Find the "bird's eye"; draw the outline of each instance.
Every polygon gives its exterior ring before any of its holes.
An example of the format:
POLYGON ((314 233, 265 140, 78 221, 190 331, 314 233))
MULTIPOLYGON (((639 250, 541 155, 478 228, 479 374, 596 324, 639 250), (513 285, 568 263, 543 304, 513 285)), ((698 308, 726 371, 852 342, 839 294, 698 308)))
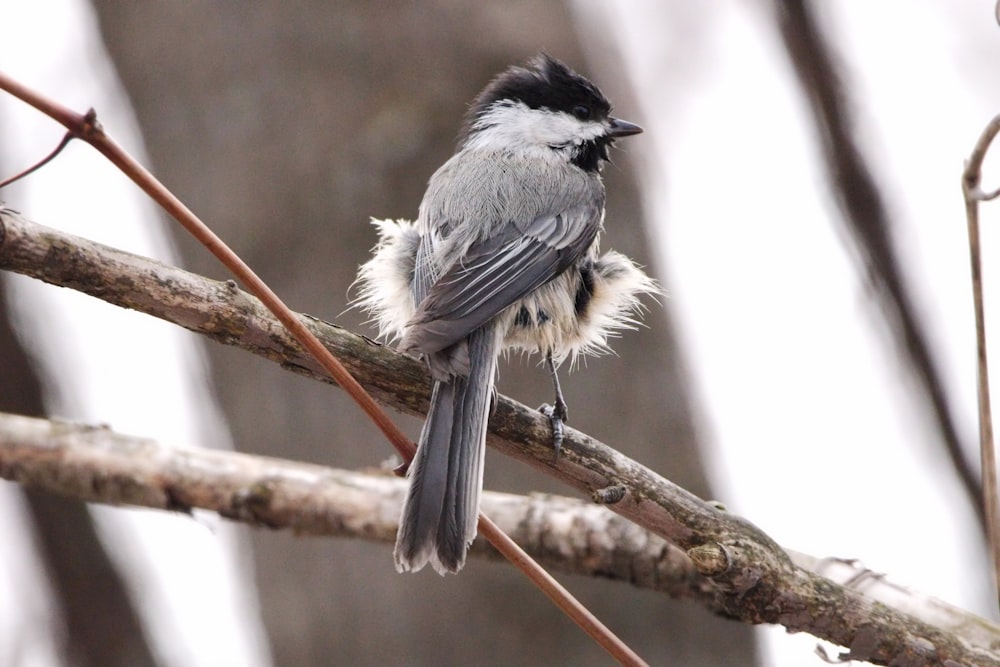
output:
POLYGON ((591 114, 591 111, 589 107, 585 105, 576 105, 572 110, 573 115, 580 120, 588 120, 591 114))

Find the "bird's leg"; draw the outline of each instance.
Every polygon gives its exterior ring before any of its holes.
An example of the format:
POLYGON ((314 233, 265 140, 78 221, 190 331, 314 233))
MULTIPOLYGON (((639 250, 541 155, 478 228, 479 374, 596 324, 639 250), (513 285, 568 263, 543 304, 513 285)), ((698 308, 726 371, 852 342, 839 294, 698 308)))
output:
POLYGON ((544 404, 540 407, 540 411, 550 419, 553 433, 554 460, 558 460, 564 436, 564 425, 568 420, 568 408, 563 396, 555 364, 553 360, 551 350, 546 354, 546 363, 550 372, 555 392, 554 405, 544 404))

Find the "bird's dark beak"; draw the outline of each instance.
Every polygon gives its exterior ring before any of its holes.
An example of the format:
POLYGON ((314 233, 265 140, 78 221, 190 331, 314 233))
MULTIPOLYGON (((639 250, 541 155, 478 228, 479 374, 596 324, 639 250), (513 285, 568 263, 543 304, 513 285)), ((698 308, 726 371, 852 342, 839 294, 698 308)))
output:
POLYGON ((609 117, 609 128, 608 135, 615 138, 633 135, 643 132, 643 128, 631 122, 613 117, 609 117))

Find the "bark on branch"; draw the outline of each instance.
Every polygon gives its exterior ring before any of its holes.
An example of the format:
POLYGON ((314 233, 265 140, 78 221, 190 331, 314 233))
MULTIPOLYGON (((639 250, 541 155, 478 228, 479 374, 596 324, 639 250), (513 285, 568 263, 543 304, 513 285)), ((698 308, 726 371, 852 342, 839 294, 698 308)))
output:
MULTIPOLYGON (((589 495, 623 496, 610 509, 687 552, 696 571, 710 582, 711 606, 717 613, 748 622, 781 624, 793 631, 805 631, 849 649, 845 657, 882 664, 939 665, 950 659, 958 664, 1000 665, 998 655, 985 647, 993 645, 999 631, 978 618, 989 639, 961 637, 796 566, 785 551, 752 524, 700 499, 585 434, 568 428, 559 462, 552 462, 549 423, 544 416, 506 397, 499 397, 490 426, 489 444, 589 495)), ((111 303, 144 312, 265 357, 290 370, 327 382, 331 381, 258 302, 231 282, 218 282, 29 222, 12 211, 0 209, 0 267, 90 294, 111 303)), ((378 400, 401 411, 418 414, 425 410, 430 387, 420 363, 329 323, 301 315, 305 322, 378 400)), ((318 486, 290 497, 275 493, 266 464, 260 464, 254 482, 225 486, 216 480, 201 492, 220 495, 214 508, 227 516, 304 531, 323 519, 311 510, 323 497, 318 486)), ((169 508, 199 506, 174 483, 158 492, 127 484, 111 487, 102 502, 127 502, 169 508), (132 495, 115 497, 122 487, 132 495)), ((63 491, 89 500, 112 475, 77 479, 56 440, 44 440, 51 447, 49 477, 67 485, 63 491)), ((0 436, 0 472, 9 479, 25 479, 25 470, 7 436, 0 436)), ((223 473, 236 461, 260 460, 235 454, 204 452, 223 473)), ((178 461, 159 451, 144 456, 160 476, 178 461)), ((190 450, 182 450, 181 461, 193 455, 190 450)))
MULTIPOLYGON (((227 518, 260 527, 294 530, 297 534, 357 538, 392 545, 406 483, 385 471, 357 472, 227 451, 176 447, 90 425, 38 419, 0 413, 0 477, 88 502, 137 506, 188 513, 195 509, 209 510, 227 518)), ((697 572, 690 558, 670 543, 601 506, 575 499, 537 493, 529 497, 484 491, 483 508, 501 528, 538 560, 559 572, 612 579, 680 598, 692 598, 717 613, 723 613, 713 584, 697 572)), ((1000 641, 1000 628, 979 622, 963 611, 894 584, 852 562, 790 553, 791 559, 802 567, 850 584, 867 595, 962 636, 973 645, 987 647, 1000 641)), ((476 540, 470 553, 477 557, 500 558, 484 540, 476 540)))

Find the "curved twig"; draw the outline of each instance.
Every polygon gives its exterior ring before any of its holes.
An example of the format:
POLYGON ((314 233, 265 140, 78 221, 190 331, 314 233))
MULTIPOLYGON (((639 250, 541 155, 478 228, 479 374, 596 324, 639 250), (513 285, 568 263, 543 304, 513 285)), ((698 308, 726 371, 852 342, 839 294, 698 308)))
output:
POLYGON ((1000 114, 987 124, 975 145, 963 172, 962 187, 965 204, 969 242, 971 271, 977 347, 977 385, 983 504, 987 527, 987 535, 990 545, 997 599, 1000 603, 1000 511, 992 419, 990 396, 983 296, 981 252, 979 222, 979 202, 992 200, 1000 196, 1000 189, 990 192, 984 192, 981 187, 982 165, 991 144, 1000 131, 1000 114))
POLYGON ((0 182, 0 189, 10 185, 28 176, 43 167, 57 157, 70 142, 75 137, 70 133, 66 133, 56 147, 50 153, 33 165, 10 177, 0 182))

